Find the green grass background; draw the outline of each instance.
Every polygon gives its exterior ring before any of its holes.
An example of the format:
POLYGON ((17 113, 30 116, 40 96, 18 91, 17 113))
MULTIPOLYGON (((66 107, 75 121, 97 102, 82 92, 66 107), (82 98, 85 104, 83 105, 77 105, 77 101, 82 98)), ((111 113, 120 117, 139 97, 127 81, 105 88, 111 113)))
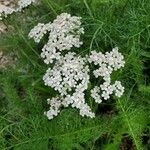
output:
MULTIPOLYGON (((128 150, 132 149, 139 150, 150 150, 150 1, 148 0, 42 0, 41 5, 31 6, 25 9, 23 13, 18 13, 10 16, 3 21, 7 25, 11 25, 11 27, 6 35, 0 35, 0 47, 8 53, 13 52, 18 58, 15 69, 10 68, 5 71, 0 71, 0 150, 120 150, 128 150), (81 16, 83 25, 85 29, 85 34, 81 37, 84 43, 82 47, 78 49, 74 49, 78 54, 83 55, 88 54, 91 50, 95 50, 103 52, 110 51, 113 47, 118 46, 121 52, 125 57, 126 64, 124 68, 113 74, 112 79, 121 81, 125 87, 125 93, 122 97, 118 99, 114 97, 108 101, 104 101, 102 104, 98 105, 92 102, 91 98, 87 96, 87 101, 96 114, 96 119, 83 118, 79 115, 78 110, 70 108, 63 109, 59 115, 54 119, 50 121, 43 115, 44 111, 48 110, 46 99, 56 95, 54 90, 43 85, 42 77, 48 67, 40 57, 41 49, 46 41, 46 36, 38 45, 28 38, 28 34, 33 27, 39 22, 46 23, 54 20, 61 12, 66 12, 72 15, 81 16)), ((97 84, 93 82, 92 86, 97 84)))

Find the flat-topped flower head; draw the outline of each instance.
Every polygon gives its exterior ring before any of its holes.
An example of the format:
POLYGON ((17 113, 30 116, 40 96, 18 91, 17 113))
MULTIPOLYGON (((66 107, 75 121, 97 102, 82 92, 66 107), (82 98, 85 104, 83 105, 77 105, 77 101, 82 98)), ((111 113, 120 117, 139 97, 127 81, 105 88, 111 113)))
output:
POLYGON ((95 86, 91 91, 91 96, 95 101, 97 103, 101 103, 102 102, 100 94, 100 88, 97 86, 95 86))
POLYGON ((63 107, 68 107, 70 106, 79 110, 79 114, 84 117, 85 116, 92 118, 94 118, 95 114, 90 107, 86 101, 85 97, 86 91, 91 88, 87 86, 90 84, 90 71, 94 74, 95 78, 100 78, 100 84, 91 89, 90 93, 95 102, 99 104, 104 100, 108 100, 113 94, 118 97, 122 95, 124 91, 124 87, 122 86, 120 81, 115 81, 114 85, 111 82, 111 76, 112 72, 117 70, 124 66, 124 62, 122 54, 118 52, 118 47, 114 48, 111 52, 107 52, 104 54, 100 52, 92 51, 89 56, 82 57, 78 56, 75 52, 69 52, 74 47, 78 48, 83 44, 80 40, 80 35, 84 33, 84 30, 81 26, 81 17, 72 16, 66 13, 62 13, 52 22, 46 24, 40 23, 31 30, 29 34, 29 37, 34 39, 35 43, 39 43, 45 34, 49 34, 48 41, 44 46, 42 50, 41 56, 46 64, 54 64, 46 72, 43 78, 45 85, 51 87, 60 94, 56 98, 48 99, 48 103, 50 106, 49 110, 45 114, 49 119, 53 119, 56 115, 57 116, 63 107), (95 65, 97 69, 93 70, 89 68, 89 63, 95 65), (103 82, 101 84, 101 78, 103 82))
POLYGON ((13 8, 7 6, 1 5, 0 6, 0 20, 2 20, 4 16, 5 17, 6 17, 11 14, 15 12, 22 11, 22 9, 26 8, 27 7, 33 3, 34 3, 39 0, 18 0, 18 3, 16 4, 17 6, 13 8))
POLYGON ((61 98, 57 97, 55 97, 51 99, 47 99, 47 104, 51 105, 50 106, 50 107, 49 111, 43 113, 49 118, 47 119, 53 119, 54 116, 57 116, 60 111, 60 107, 62 106, 61 98))
POLYGON ((73 91, 73 90, 78 91, 84 91, 87 87, 87 85, 89 81, 89 74, 88 76, 89 69, 87 65, 86 64, 85 59, 80 57, 76 57, 74 53, 69 52, 69 53, 64 56, 64 57, 62 56, 60 60, 57 61, 52 69, 50 67, 47 71, 43 78, 45 85, 47 85, 53 88, 58 91, 62 95, 67 95, 67 93, 73 91))
POLYGON ((98 65, 99 68, 93 71, 93 73, 96 78, 100 77, 104 77, 103 78, 105 81, 110 80, 110 76, 112 73, 114 69, 115 71, 119 69, 124 66, 125 63, 124 58, 122 54, 118 52, 118 47, 115 48, 112 49, 112 51, 108 52, 107 52, 104 54, 103 54, 100 52, 92 51, 88 59, 89 63, 93 63, 94 65, 98 65))
POLYGON ((43 36, 48 32, 49 34, 48 42, 45 44, 42 50, 41 57, 44 58, 44 61, 46 64, 53 63, 53 61, 60 58, 61 52, 62 51, 66 50, 70 50, 72 47, 76 47, 79 48, 82 44, 82 42, 80 40, 80 35, 84 33, 84 29, 81 26, 81 19, 80 17, 72 16, 71 15, 66 13, 63 13, 58 16, 57 17, 52 23, 50 22, 46 24, 40 23, 31 30, 29 34, 29 37, 34 39, 35 41, 35 42, 39 43, 43 36))
POLYGON ((118 52, 118 47, 114 48, 111 50, 113 51, 107 52, 104 54, 103 54, 100 52, 92 51, 88 59, 89 63, 93 63, 93 64, 98 66, 98 69, 94 70, 93 71, 94 76, 97 78, 102 77, 102 78, 104 81, 105 82, 98 86, 95 86, 91 91, 91 95, 94 100, 98 103, 102 101, 101 99, 108 100, 113 93, 116 95, 114 96, 120 97, 124 92, 124 87, 122 86, 120 81, 115 81, 115 83, 113 84, 111 84, 111 74, 115 71, 119 69, 124 66, 125 63, 124 58, 122 54, 118 52))
POLYGON ((0 5, 0 20, 2 20, 2 16, 6 17, 10 14, 11 14, 16 10, 14 8, 10 8, 10 7, 4 5, 0 5))
POLYGON ((17 7, 16 12, 19 11, 23 10, 22 9, 27 7, 33 3, 37 2, 39 0, 19 0, 18 3, 18 9, 17 7))
POLYGON ((122 66, 123 68, 125 63, 124 58, 122 54, 118 52, 118 47, 114 47, 116 48, 113 48, 111 52, 106 52, 105 55, 106 59, 106 63, 115 70, 117 70, 121 68, 122 66))

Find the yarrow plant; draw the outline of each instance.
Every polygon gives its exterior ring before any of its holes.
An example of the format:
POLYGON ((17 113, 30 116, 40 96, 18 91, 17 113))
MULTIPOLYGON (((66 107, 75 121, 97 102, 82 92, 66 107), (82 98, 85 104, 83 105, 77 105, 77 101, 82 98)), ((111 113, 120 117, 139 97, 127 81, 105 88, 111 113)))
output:
POLYGON ((81 27, 80 17, 76 17, 76 16, 71 17, 71 15, 66 13, 62 13, 61 15, 57 16, 57 17, 53 22, 53 23, 50 22, 46 24, 40 23, 32 29, 28 36, 31 38, 33 38, 36 43, 39 43, 43 36, 48 32, 49 34, 48 42, 45 45, 42 50, 41 57, 44 58, 44 61, 46 64, 53 63, 54 60, 56 60, 60 59, 61 52, 65 50, 70 50, 73 46, 79 48, 82 43, 80 40, 80 35, 84 33, 84 29, 81 27))
POLYGON ((124 90, 124 87, 122 86, 120 81, 115 81, 115 83, 111 85, 111 75, 114 70, 116 71, 117 70, 124 66, 125 63, 123 59, 124 59, 123 55, 122 54, 118 52, 118 48, 116 47, 117 48, 113 48, 111 52, 107 52, 104 54, 103 54, 100 52, 92 51, 90 57, 89 55, 88 61, 91 63, 93 63, 98 66, 98 69, 94 70, 93 73, 96 78, 101 77, 102 77, 104 81, 105 82, 98 87, 97 86, 92 90, 91 91, 91 95, 95 100, 97 102, 101 102, 101 97, 102 97, 106 100, 110 98, 110 95, 114 92, 117 97, 119 97, 123 94, 124 90), (100 94, 101 92, 101 96, 100 98, 100 94))
POLYGON ((95 78, 102 78, 105 82, 94 87, 91 91, 91 96, 95 102, 99 104, 104 100, 108 100, 113 93, 119 98, 124 92, 124 88, 120 81, 115 81, 113 85, 111 82, 111 76, 112 72, 117 70, 124 66, 124 58, 121 53, 118 52, 118 47, 114 48, 111 52, 106 52, 104 55, 100 52, 92 51, 90 55, 85 57, 78 56, 75 52, 70 52, 71 48, 74 47, 79 48, 83 44, 80 40, 80 36, 84 33, 84 29, 81 26, 81 17, 72 16, 66 13, 62 13, 52 22, 46 24, 40 23, 31 30, 29 34, 29 38, 33 38, 35 42, 39 43, 43 36, 48 33, 49 35, 48 42, 43 46, 41 56, 46 64, 53 64, 53 67, 48 68, 43 78, 45 85, 50 87, 57 91, 58 91, 59 95, 51 99, 47 99, 47 103, 50 105, 50 109, 44 114, 49 118, 47 119, 52 119, 57 116, 63 107, 71 107, 79 109, 80 115, 83 116, 91 117, 91 118, 95 117, 95 114, 87 103, 85 97, 85 93, 88 88, 90 81, 90 74, 92 71, 95 78), (90 70, 89 64, 95 65, 98 69, 94 70, 90 70))
POLYGON ((19 0, 17 4, 17 7, 15 8, 11 8, 4 5, 0 5, 0 19, 1 21, 3 16, 6 17, 11 14, 15 12, 23 11, 21 10, 27 7, 33 3, 34 3, 38 0, 19 0))

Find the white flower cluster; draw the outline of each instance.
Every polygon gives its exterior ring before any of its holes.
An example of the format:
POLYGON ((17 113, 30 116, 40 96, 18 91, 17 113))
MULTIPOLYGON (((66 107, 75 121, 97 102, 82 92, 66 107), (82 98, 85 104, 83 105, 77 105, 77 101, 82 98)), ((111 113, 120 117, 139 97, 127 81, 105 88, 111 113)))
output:
POLYGON ((6 17, 8 16, 6 15, 9 15, 15 12, 21 11, 22 9, 32 4, 33 3, 34 3, 38 0, 19 0, 17 4, 19 6, 15 8, 11 8, 7 6, 1 5, 0 6, 0 19, 1 21, 3 16, 6 17))
MULTIPOLYGON (((57 61, 56 62, 53 68, 54 69, 49 68, 43 78, 45 85, 47 85, 53 88, 60 93, 62 101, 61 103, 64 107, 68 107, 70 105, 79 109, 82 116, 85 116, 94 117, 94 113, 92 113, 90 107, 85 103, 84 92, 88 87, 89 79, 89 74, 88 76, 89 70, 88 64, 87 66, 86 63, 86 59, 84 58, 78 57, 73 53, 70 52, 65 55, 66 56, 61 56, 61 58, 57 61)), ((51 106, 49 112, 53 111, 53 109, 51 106)), ((45 113, 48 117, 49 119, 49 113, 45 113)))
POLYGON ((57 98, 47 99, 47 104, 51 105, 50 106, 50 107, 49 111, 48 111, 44 113, 48 118, 49 119, 53 119, 54 116, 57 116, 60 111, 60 106, 61 108, 62 103, 61 99, 59 97, 55 97, 57 98))
POLYGON ((34 39, 35 41, 35 42, 39 43, 42 37, 48 32, 49 32, 49 36, 47 44, 43 47, 41 55, 42 59, 43 57, 46 64, 53 63, 54 60, 56 60, 60 59, 61 51, 66 50, 70 50, 73 46, 79 48, 82 43, 80 40, 80 34, 84 34, 84 30, 81 26, 80 17, 72 16, 71 15, 66 13, 62 13, 61 15, 57 16, 57 18, 51 23, 44 24, 40 23, 31 30, 29 34, 29 37, 34 39))
POLYGON ((122 86, 120 81, 115 81, 115 83, 111 85, 111 75, 114 70, 116 71, 117 70, 124 66, 125 62, 122 54, 118 52, 118 47, 114 48, 113 48, 111 52, 107 52, 104 54, 103 54, 100 52, 92 51, 90 56, 89 57, 88 61, 91 63, 93 63, 98 66, 98 69, 94 70, 93 73, 96 78, 100 77, 104 77, 103 78, 105 82, 104 83, 99 86, 101 87, 95 86, 91 91, 91 95, 95 101, 96 102, 101 102, 101 98, 102 98, 106 100, 110 98, 110 95, 114 94, 112 93, 114 92, 117 97, 120 97, 124 92, 124 87, 122 86))
POLYGON ((107 52, 104 54, 103 54, 100 52, 92 51, 90 56, 89 57, 88 61, 91 63, 94 63, 94 65, 98 65, 100 67, 92 72, 94 73, 94 74, 97 79, 99 76, 104 77, 102 78, 106 81, 109 81, 110 80, 110 76, 114 69, 115 71, 121 68, 122 67, 124 67, 125 61, 123 60, 124 58, 122 54, 118 52, 118 47, 115 48, 113 48, 111 52, 107 52))
POLYGON ((27 7, 33 3, 37 2, 35 1, 37 0, 19 0, 18 3, 18 9, 17 7, 16 12, 19 11, 23 10, 22 9, 27 7))
POLYGON ((2 20, 2 15, 4 14, 5 17, 7 17, 7 15, 12 14, 14 11, 14 9, 3 5, 0 5, 0 20, 2 20))
POLYGON ((33 38, 36 43, 39 43, 43 37, 44 35, 45 34, 46 34, 49 29, 50 31, 49 27, 50 29, 50 23, 46 24, 42 23, 38 23, 38 25, 36 26, 30 31, 29 36, 31 38, 33 38))
POLYGON ((97 86, 95 86, 91 91, 91 96, 95 101, 97 103, 101 103, 102 102, 100 94, 100 88, 97 86))
POLYGON ((61 95, 67 95, 68 93, 73 91, 78 92, 78 91, 83 92, 86 88, 87 90, 87 86, 89 79, 89 74, 88 76, 89 69, 85 62, 85 59, 80 57, 76 57, 74 53, 69 52, 69 53, 64 56, 63 56, 57 61, 56 62, 53 68, 54 69, 49 68, 43 78, 45 85, 47 85, 55 89, 56 90, 58 90, 61 95))
POLYGON ((90 55, 84 58, 79 56, 73 52, 67 52, 73 47, 79 47, 83 44, 80 40, 80 35, 84 33, 84 29, 81 26, 80 17, 72 16, 66 13, 62 13, 51 23, 44 24, 40 23, 31 30, 29 34, 29 38, 33 38, 35 42, 39 43, 44 35, 49 32, 49 36, 47 44, 42 48, 41 56, 46 64, 53 63, 53 67, 48 68, 43 78, 45 85, 49 86, 56 90, 60 95, 51 99, 48 99, 48 103, 50 107, 49 111, 45 112, 45 114, 49 119, 53 119, 56 115, 57 116, 60 111, 62 107, 66 107, 71 106, 71 107, 79 109, 80 115, 83 116, 91 117, 91 118, 95 117, 95 113, 93 113, 90 107, 86 102, 85 97, 85 92, 88 88, 90 81, 90 71, 88 63, 94 63, 94 65, 98 66, 98 69, 94 70, 93 73, 96 78, 101 77, 104 79, 104 83, 98 86, 95 86, 91 91, 91 96, 95 101, 97 103, 101 103, 103 99, 107 101, 113 93, 118 97, 122 95, 124 91, 124 87, 122 86, 120 81, 115 81, 115 83, 111 85, 111 80, 110 76, 113 70, 117 70, 124 66, 124 59, 122 55, 118 52, 118 48, 114 48, 111 52, 107 52, 103 55, 101 52, 97 53, 96 51, 92 51, 90 55))
POLYGON ((101 99, 103 98, 105 100, 109 99, 112 94, 114 93, 116 95, 114 96, 121 97, 124 92, 124 87, 122 86, 120 81, 115 81, 115 83, 111 85, 112 84, 108 81, 105 81, 105 82, 98 87, 99 86, 95 86, 91 91, 91 96, 95 101, 97 103, 101 103, 102 101, 101 99))
POLYGON ((122 96, 124 92, 124 88, 121 83, 120 81, 115 81, 114 87, 115 95, 115 96, 120 97, 122 96))

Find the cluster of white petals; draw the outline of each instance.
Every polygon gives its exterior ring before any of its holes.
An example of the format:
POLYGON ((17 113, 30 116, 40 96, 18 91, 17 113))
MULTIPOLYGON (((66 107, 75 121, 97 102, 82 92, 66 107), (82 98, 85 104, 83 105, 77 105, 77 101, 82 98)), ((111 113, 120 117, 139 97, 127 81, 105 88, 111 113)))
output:
POLYGON ((50 107, 49 111, 48 111, 44 113, 48 118, 49 119, 53 119, 53 117, 57 116, 60 111, 60 108, 62 105, 61 99, 58 97, 55 98, 55 97, 51 99, 47 99, 47 104, 51 105, 50 106, 50 107))
POLYGON ((95 101, 97 103, 101 103, 102 102, 100 94, 100 87, 96 86, 91 90, 91 96, 95 101))
POLYGON ((38 0, 19 0, 18 2, 18 6, 16 10, 16 12, 19 11, 23 10, 22 9, 27 7, 33 3, 34 3, 38 0))
MULTIPOLYGON (((85 102, 84 91, 88 88, 89 78, 89 68, 87 64, 86 66, 86 59, 81 57, 77 57, 75 53, 68 52, 65 56, 61 56, 61 57, 62 58, 57 61, 52 69, 50 67, 46 72, 46 73, 43 78, 45 85, 49 86, 53 88, 60 93, 61 97, 61 103, 64 107, 68 107, 70 105, 73 107, 78 108, 81 116, 87 116, 92 118, 94 117, 94 113, 92 113, 90 108, 85 102)), ((53 112, 53 108, 51 106, 50 109, 48 112, 53 112)), ((50 114, 48 113, 45 114, 50 118, 48 115, 50 114)))
POLYGON ((91 96, 95 101, 97 103, 101 103, 102 101, 101 99, 103 98, 104 100, 108 100, 113 93, 116 95, 114 96, 121 97, 124 92, 124 87, 122 86, 120 81, 115 81, 115 83, 113 84, 110 83, 110 81, 105 81, 105 82, 98 87, 99 86, 95 86, 91 91, 91 96))
POLYGON ((105 100, 109 99, 112 94, 113 94, 114 92, 115 96, 120 97, 123 95, 124 91, 124 87, 122 86, 120 81, 115 81, 115 83, 111 85, 110 81, 105 81, 105 82, 98 87, 99 86, 95 86, 91 91, 91 96, 95 101, 97 103, 101 103, 102 101, 101 99, 103 98, 105 100))
POLYGON ((62 107, 66 107, 71 106, 71 107, 79 109, 79 111, 80 115, 84 117, 84 116, 91 117, 91 118, 95 117, 95 115, 92 111, 91 109, 85 101, 84 93, 82 92, 75 92, 71 95, 72 94, 69 94, 65 96, 58 97, 50 99, 47 100, 49 105, 50 105, 50 107, 48 111, 44 113, 48 118, 48 119, 52 119, 59 114, 61 106, 62 107))
POLYGON ((45 23, 38 23, 37 26, 36 26, 30 31, 29 36, 31 38, 33 38, 36 43, 39 43, 45 34, 49 31, 51 27, 51 23, 43 24, 45 23))
POLYGON ((105 100, 109 99, 111 94, 112 94, 114 90, 114 86, 112 85, 111 85, 110 81, 105 81, 104 83, 100 85, 100 89, 102 90, 102 94, 101 95, 104 99, 105 100))
POLYGON ((26 7, 32 4, 33 3, 34 3, 38 0, 19 0, 17 4, 17 7, 15 8, 11 8, 7 6, 1 5, 0 6, 0 19, 1 21, 3 16, 6 17, 8 16, 6 15, 9 15, 15 12, 19 12, 20 11, 26 7))
POLYGON ((62 15, 57 16, 57 18, 51 23, 44 24, 40 23, 31 30, 29 34, 29 37, 34 39, 35 42, 39 43, 42 37, 48 32, 49 34, 49 36, 47 44, 45 44, 42 50, 41 57, 44 58, 44 61, 46 64, 53 63, 54 60, 56 60, 60 59, 61 51, 68 50, 70 50, 73 46, 79 48, 82 43, 80 40, 80 35, 84 33, 84 29, 81 26, 81 17, 71 16, 72 15, 65 13, 60 14, 62 15))
POLYGON ((57 61, 56 62, 53 68, 54 69, 49 68, 43 78, 45 85, 47 85, 53 88, 61 93, 61 95, 67 95, 69 91, 70 92, 74 92, 72 91, 79 92, 77 91, 83 92, 86 88, 87 90, 87 86, 89 79, 89 74, 88 76, 89 69, 85 62, 85 59, 80 57, 76 57, 75 54, 75 53, 68 52, 65 56, 61 56, 61 57, 62 58, 57 61))
POLYGON ((121 68, 122 66, 123 68, 125 63, 124 58, 122 54, 118 52, 118 47, 114 47, 116 48, 113 48, 111 52, 106 52, 105 54, 106 62, 109 66, 113 68, 114 71, 115 69, 115 71, 121 68))
POLYGON ((118 52, 118 47, 116 47, 111 50, 113 51, 107 52, 104 54, 103 54, 100 52, 92 51, 90 56, 89 57, 88 61, 91 63, 94 63, 94 65, 98 65, 98 69, 94 70, 93 73, 97 79, 100 75, 101 78, 102 76, 105 81, 109 81, 110 80, 110 76, 115 69, 115 71, 125 66, 124 65, 125 63, 124 58, 122 54, 118 52))
POLYGON ((115 96, 120 97, 122 96, 124 92, 124 88, 121 83, 120 81, 115 81, 114 88, 115 86, 114 90, 115 92, 115 96))
POLYGON ((8 16, 6 15, 12 14, 14 11, 14 9, 6 6, 4 5, 0 5, 0 20, 2 20, 2 16, 3 14, 6 18, 8 16))
POLYGON ((90 55, 83 58, 83 57, 78 56, 75 52, 69 52, 73 46, 77 48, 81 46, 80 35, 84 33, 84 30, 81 26, 81 17, 72 16, 66 13, 61 13, 52 23, 50 22, 46 24, 40 23, 31 30, 29 34, 29 38, 33 38, 36 43, 39 43, 45 34, 49 33, 48 42, 43 46, 41 56, 46 64, 53 64, 46 72, 43 78, 45 85, 50 87, 59 93, 59 96, 47 100, 50 107, 48 111, 44 114, 49 118, 47 119, 52 119, 59 114, 60 110, 64 107, 68 107, 70 106, 78 109, 81 116, 86 116, 91 118, 95 117, 95 113, 91 110, 90 106, 86 103, 85 94, 86 91, 90 82, 90 73, 89 64, 93 63, 99 69, 92 70, 95 77, 97 78, 102 77, 104 83, 94 87, 91 91, 91 96, 98 104, 105 100, 109 99, 112 94, 115 94, 115 96, 119 97, 124 93, 124 88, 120 81, 115 81, 113 85, 111 82, 111 76, 112 72, 117 70, 124 66, 124 59, 121 53, 118 52, 118 47, 114 48, 111 52, 106 52, 104 55, 100 52, 92 51, 90 55))
POLYGON ((124 58, 122 54, 118 52, 118 47, 114 48, 111 50, 113 51, 107 52, 104 54, 103 54, 100 52, 92 51, 91 54, 88 59, 89 62, 94 64, 94 65, 98 66, 98 69, 94 70, 93 73, 96 78, 101 77, 103 78, 104 82, 104 83, 98 86, 95 86, 91 91, 91 95, 95 101, 96 102, 98 103, 101 102, 101 98, 103 98, 105 100, 109 99, 112 94, 114 93, 116 97, 121 97, 121 96, 124 92, 124 87, 122 86, 120 81, 115 81, 115 83, 113 84, 111 84, 111 76, 112 72, 117 70, 124 66, 125 63, 124 58))

